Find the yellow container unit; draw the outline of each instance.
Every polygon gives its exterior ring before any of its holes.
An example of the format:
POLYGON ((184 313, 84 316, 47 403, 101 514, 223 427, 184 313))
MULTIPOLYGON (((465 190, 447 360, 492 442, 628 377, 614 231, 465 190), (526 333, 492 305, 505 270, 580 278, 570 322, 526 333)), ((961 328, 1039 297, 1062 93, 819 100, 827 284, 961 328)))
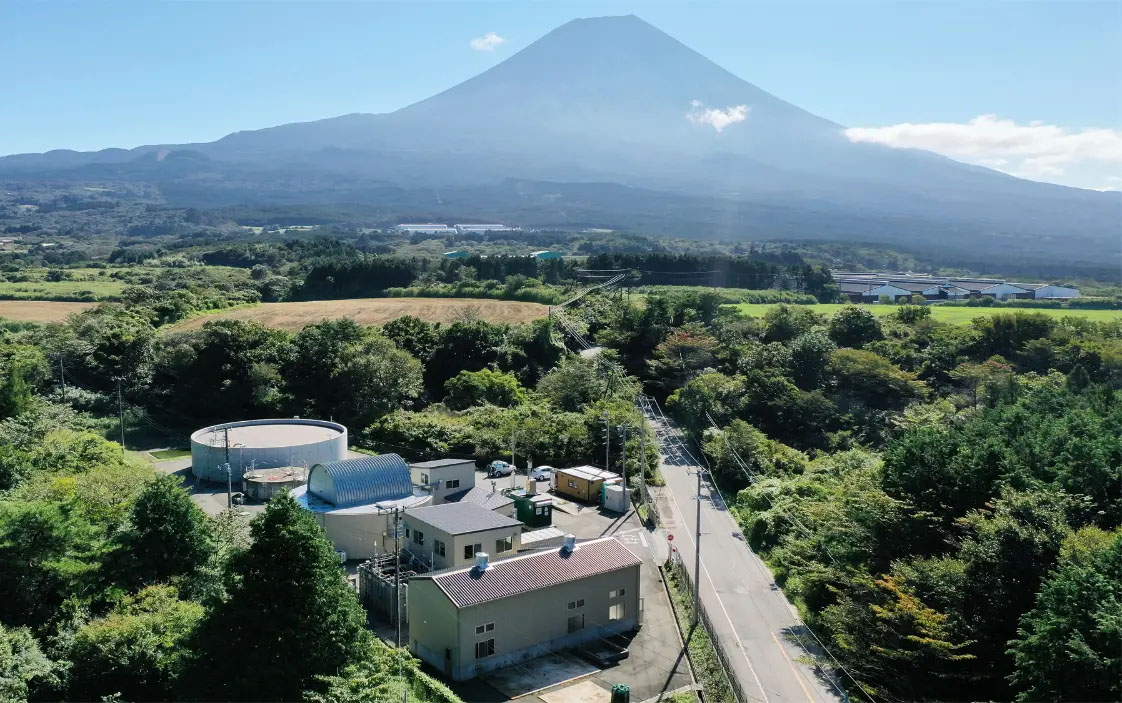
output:
POLYGON ((567 497, 587 503, 597 504, 601 502, 603 484, 620 482, 621 478, 618 474, 587 465, 554 470, 551 479, 551 487, 555 494, 567 497))

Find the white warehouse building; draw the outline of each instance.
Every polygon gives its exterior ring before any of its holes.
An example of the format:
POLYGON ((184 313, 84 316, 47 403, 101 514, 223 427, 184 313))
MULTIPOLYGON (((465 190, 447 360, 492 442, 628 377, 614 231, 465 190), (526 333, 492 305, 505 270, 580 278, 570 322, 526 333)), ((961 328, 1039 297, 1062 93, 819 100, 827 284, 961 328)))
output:
POLYGON ((223 482, 227 480, 226 462, 230 463, 230 479, 240 483, 246 470, 285 467, 300 467, 306 470, 318 463, 337 461, 347 458, 348 434, 345 426, 333 422, 296 418, 237 421, 203 428, 191 434, 192 473, 199 479, 223 482))

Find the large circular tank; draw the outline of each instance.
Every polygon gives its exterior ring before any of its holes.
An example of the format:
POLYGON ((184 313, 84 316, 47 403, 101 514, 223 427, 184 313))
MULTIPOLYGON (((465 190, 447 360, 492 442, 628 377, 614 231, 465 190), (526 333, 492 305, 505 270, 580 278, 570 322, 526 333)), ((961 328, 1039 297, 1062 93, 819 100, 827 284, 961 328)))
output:
POLYGON ((192 473, 200 479, 225 482, 227 475, 224 465, 229 460, 232 480, 240 483, 246 470, 260 468, 297 467, 309 469, 315 464, 342 460, 346 458, 348 443, 347 429, 338 423, 306 419, 263 419, 226 423, 200 429, 191 435, 192 473))

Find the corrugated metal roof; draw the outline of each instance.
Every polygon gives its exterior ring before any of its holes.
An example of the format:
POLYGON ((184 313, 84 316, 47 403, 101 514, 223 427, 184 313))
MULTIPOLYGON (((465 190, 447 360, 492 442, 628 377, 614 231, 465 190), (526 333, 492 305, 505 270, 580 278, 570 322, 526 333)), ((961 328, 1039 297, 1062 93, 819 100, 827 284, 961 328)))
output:
POLYGON ((413 577, 432 579, 454 604, 461 608, 546 588, 596 575, 639 566, 642 561, 613 536, 577 544, 578 548, 570 553, 560 549, 533 553, 491 562, 488 569, 482 572, 473 567, 456 569, 413 577))
POLYGON ((409 467, 398 454, 383 454, 314 465, 309 475, 308 486, 312 494, 337 507, 349 507, 381 501, 401 499, 413 495, 413 490, 409 467))
POLYGON ((498 491, 492 490, 489 486, 477 485, 464 494, 457 497, 457 502, 468 503, 472 503, 490 510, 495 510, 510 505, 514 503, 514 499, 498 491))
POLYGON ((564 540, 565 533, 558 527, 552 526, 536 530, 524 532, 521 536, 521 544, 524 549, 532 547, 539 543, 554 540, 564 540))
POLYGON ((494 512, 474 503, 457 502, 411 509, 406 512, 406 522, 415 521, 422 522, 448 534, 456 535, 522 525, 519 521, 494 512))
POLYGON ((557 469, 555 473, 579 477, 588 480, 608 480, 621 478, 619 474, 597 468, 592 466, 582 465, 582 466, 557 469))

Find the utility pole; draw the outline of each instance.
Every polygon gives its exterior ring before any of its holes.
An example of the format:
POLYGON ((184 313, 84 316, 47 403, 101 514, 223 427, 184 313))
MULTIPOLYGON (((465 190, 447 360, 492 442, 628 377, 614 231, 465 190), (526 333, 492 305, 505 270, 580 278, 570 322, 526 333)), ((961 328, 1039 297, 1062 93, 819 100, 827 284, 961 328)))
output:
POLYGON ((117 387, 117 391, 119 410, 120 440, 123 454, 125 451, 125 430, 122 395, 121 380, 118 378, 117 387))
POLYGON ((604 414, 605 430, 605 438, 606 442, 605 451, 605 471, 610 471, 610 416, 607 410, 604 414))
POLYGON ((696 526, 695 545, 695 563, 694 586, 694 620, 693 624, 696 628, 700 615, 700 571, 701 567, 700 554, 701 520, 701 498, 702 470, 700 466, 697 469, 696 526))
POLYGON ((626 452, 627 434, 627 425, 619 425, 621 433, 621 464, 622 486, 624 495, 625 507, 625 511, 629 506, 630 496, 627 481, 627 468, 626 464, 627 458, 626 452))
POLYGON ((67 401, 67 390, 63 358, 60 354, 59 359, 60 379, 62 394, 62 399, 65 404, 67 401))
POLYGON ((641 415, 640 434, 640 471, 639 475, 640 487, 640 504, 644 504, 646 499, 645 472, 647 467, 645 447, 646 432, 645 413, 641 415))
POLYGON ((229 427, 223 427, 224 433, 225 456, 225 460, 228 465, 230 457, 229 431, 229 427))
MULTIPOLYGON (((401 611, 400 586, 400 508, 395 507, 394 512, 395 558, 395 573, 394 586, 395 608, 396 646, 399 650, 401 646, 401 611)), ((400 651, 396 654, 400 657, 400 651)))
POLYGON ((224 465, 227 476, 227 505, 228 509, 232 509, 232 471, 228 460, 224 465))

